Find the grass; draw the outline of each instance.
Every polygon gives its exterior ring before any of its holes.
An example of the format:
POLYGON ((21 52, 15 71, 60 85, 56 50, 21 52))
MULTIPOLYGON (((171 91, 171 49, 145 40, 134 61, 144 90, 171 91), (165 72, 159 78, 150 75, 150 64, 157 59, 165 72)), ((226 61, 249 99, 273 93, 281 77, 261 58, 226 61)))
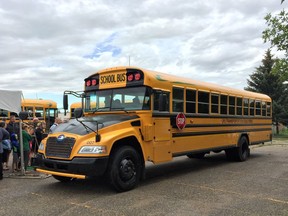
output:
POLYGON ((288 138, 288 129, 284 130, 279 132, 281 133, 277 134, 273 134, 273 138, 288 138))

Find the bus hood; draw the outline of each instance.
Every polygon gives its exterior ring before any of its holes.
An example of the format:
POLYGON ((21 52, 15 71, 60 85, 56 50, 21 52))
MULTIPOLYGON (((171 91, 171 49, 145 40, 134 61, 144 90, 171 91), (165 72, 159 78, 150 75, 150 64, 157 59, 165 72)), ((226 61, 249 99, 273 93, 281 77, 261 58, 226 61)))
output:
POLYGON ((92 132, 97 130, 97 122, 98 124, 98 129, 113 125, 114 124, 139 118, 139 116, 134 114, 133 115, 129 114, 125 114, 121 115, 117 114, 111 114, 107 115, 102 115, 90 117, 81 117, 78 122, 75 118, 70 120, 66 123, 62 123, 57 126, 53 131, 52 133, 61 132, 65 132, 72 133, 80 135, 85 135, 92 132), (83 124, 79 123, 80 120, 83 124), (83 126, 86 125, 87 127, 83 126), (88 129, 91 128, 92 130, 88 129))

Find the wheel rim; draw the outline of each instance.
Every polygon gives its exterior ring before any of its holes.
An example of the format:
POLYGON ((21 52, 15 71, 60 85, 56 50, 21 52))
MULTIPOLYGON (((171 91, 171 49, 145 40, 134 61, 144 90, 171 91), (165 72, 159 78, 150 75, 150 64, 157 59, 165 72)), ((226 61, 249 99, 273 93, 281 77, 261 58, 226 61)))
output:
POLYGON ((248 156, 248 146, 245 144, 243 144, 242 147, 242 156, 245 160, 248 156))
POLYGON ((128 158, 124 159, 123 159, 120 164, 120 168, 119 171, 120 177, 123 181, 127 181, 133 178, 136 174, 136 170, 134 162, 130 159, 126 159, 128 158))

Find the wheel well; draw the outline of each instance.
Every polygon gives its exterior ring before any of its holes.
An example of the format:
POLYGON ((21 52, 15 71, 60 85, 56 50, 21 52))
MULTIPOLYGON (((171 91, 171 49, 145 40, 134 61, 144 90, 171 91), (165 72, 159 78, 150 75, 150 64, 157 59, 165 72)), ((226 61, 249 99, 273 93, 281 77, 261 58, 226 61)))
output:
POLYGON ((250 144, 249 137, 247 133, 242 133, 244 134, 241 134, 238 140, 237 147, 239 143, 239 141, 243 138, 241 137, 245 137, 247 139, 248 145, 249 147, 250 144))
POLYGON ((136 150, 139 154, 141 157, 142 162, 144 165, 144 159, 142 149, 139 142, 138 141, 136 137, 132 136, 131 136, 129 137, 128 137, 118 140, 113 144, 110 154, 111 155, 118 149, 123 146, 130 146, 136 149, 136 150))

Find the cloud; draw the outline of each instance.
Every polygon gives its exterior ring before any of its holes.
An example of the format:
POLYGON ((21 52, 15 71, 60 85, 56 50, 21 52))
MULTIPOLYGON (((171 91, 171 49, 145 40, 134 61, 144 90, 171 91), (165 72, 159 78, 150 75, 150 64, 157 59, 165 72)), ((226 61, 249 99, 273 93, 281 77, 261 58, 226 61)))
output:
POLYGON ((280 2, 267 0, 259 1, 242 0, 230 2, 218 0, 208 2, 199 0, 191 1, 178 0, 156 1, 152 0, 140 1, 131 0, 125 1, 106 0, 96 1, 90 0, 68 1, 63 0, 57 1, 12 0, 0 2, 0 61, 1 89, 22 90, 27 97, 38 95, 49 96, 48 91, 53 99, 61 96, 64 90, 82 90, 84 78, 102 68, 131 64, 137 66, 196 79, 213 82, 242 89, 247 85, 246 80, 256 67, 260 65, 263 55, 269 44, 263 44, 262 31, 266 28, 264 17, 267 13, 278 11, 283 7, 280 2))

